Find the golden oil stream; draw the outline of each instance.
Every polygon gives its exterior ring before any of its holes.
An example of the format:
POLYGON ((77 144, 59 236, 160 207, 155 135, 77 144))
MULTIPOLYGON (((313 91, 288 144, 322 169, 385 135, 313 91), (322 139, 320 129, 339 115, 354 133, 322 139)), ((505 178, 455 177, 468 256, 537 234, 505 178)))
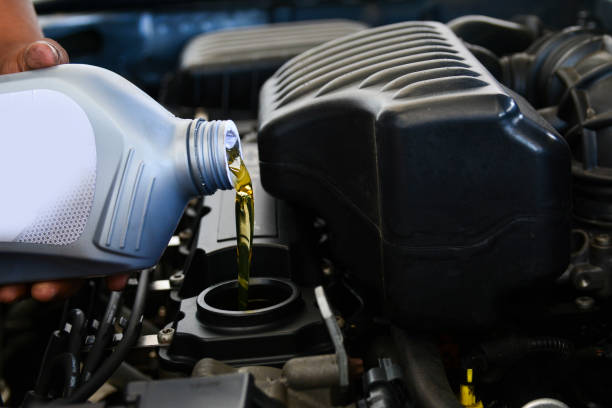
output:
POLYGON ((248 295, 249 280, 252 252, 252 246, 254 223, 254 206, 252 185, 250 176, 238 149, 238 145, 227 150, 228 166, 234 178, 234 183, 236 192, 235 201, 236 230, 237 240, 238 288, 238 305, 241 310, 247 310, 249 302, 248 295))

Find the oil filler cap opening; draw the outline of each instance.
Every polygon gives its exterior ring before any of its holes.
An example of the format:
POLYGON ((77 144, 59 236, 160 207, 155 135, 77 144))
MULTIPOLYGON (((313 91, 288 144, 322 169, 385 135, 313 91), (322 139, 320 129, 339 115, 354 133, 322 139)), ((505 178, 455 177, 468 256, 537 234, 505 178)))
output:
POLYGON ((299 288, 290 281, 277 278, 251 278, 249 285, 249 309, 240 311, 238 304, 238 284, 237 280, 226 281, 209 287, 200 293, 197 299, 197 318, 203 323, 221 329, 244 328, 279 323, 289 318, 301 308, 302 302, 299 288))

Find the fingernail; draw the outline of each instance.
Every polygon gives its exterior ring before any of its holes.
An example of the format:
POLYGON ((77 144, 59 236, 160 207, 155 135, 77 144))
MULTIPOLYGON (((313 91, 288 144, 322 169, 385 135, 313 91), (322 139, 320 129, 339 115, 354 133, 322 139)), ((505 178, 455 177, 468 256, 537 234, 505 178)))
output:
POLYGON ((32 286, 32 296, 39 300, 51 300, 57 295, 58 291, 57 285, 50 283, 39 283, 32 286))
POLYGON ((52 44, 46 41, 43 41, 52 51, 54 54, 56 63, 57 61, 58 63, 60 59, 60 55, 59 52, 56 47, 52 44))

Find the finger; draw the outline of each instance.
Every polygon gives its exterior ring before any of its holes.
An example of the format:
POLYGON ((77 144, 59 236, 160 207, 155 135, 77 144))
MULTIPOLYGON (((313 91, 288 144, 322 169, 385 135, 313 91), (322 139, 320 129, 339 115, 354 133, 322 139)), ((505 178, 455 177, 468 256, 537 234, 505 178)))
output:
POLYGON ((25 48, 23 55, 23 66, 24 70, 31 70, 53 66, 58 64, 60 56, 58 50, 49 43, 41 40, 42 41, 37 41, 30 44, 25 48))
POLYGON ((44 68, 57 65, 67 61, 67 54, 63 48, 51 40, 42 40, 31 43, 27 46, 23 54, 23 66, 24 70, 30 70, 44 68))
POLYGON ((9 285, 7 286, 0 287, 0 303, 9 303, 14 301, 20 298, 25 295, 26 291, 26 285, 9 285))
POLYGON ((59 56, 59 60, 58 64, 64 64, 69 63, 69 56, 67 51, 56 41, 52 39, 48 38, 44 38, 42 41, 46 42, 51 46, 58 52, 59 56))
POLYGON ((116 275, 107 277, 107 285, 109 289, 113 291, 117 291, 122 290, 125 286, 128 280, 129 276, 129 274, 119 274, 121 275, 116 275))
POLYGON ((64 280, 62 281, 52 281, 36 283, 33 284, 31 290, 32 297, 37 300, 44 302, 68 297, 77 292, 83 282, 79 280, 64 280))

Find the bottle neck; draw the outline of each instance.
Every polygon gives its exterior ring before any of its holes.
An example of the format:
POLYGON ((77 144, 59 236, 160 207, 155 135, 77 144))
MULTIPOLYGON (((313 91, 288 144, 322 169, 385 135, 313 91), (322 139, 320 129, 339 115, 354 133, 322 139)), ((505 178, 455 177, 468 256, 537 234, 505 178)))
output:
POLYGON ((234 181, 228 166, 227 150, 237 145, 240 150, 240 138, 235 124, 232 120, 216 121, 208 121, 201 119, 195 119, 190 123, 187 133, 187 154, 189 170, 194 184, 199 193, 205 195, 213 194, 217 190, 224 190, 233 189, 234 181))

